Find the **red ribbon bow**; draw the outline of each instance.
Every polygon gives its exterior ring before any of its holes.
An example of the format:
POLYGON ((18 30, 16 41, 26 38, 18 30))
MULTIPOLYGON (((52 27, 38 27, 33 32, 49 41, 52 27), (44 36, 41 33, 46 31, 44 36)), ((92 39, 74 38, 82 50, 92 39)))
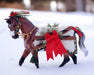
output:
POLYGON ((18 13, 16 12, 12 12, 11 11, 10 16, 15 17, 13 16, 18 15, 18 13))
POLYGON ((45 34, 45 38, 47 42, 46 50, 47 60, 48 62, 49 58, 50 58, 54 60, 53 55, 53 51, 55 53, 55 57, 59 54, 62 56, 63 53, 67 53, 67 52, 62 43, 59 37, 57 32, 54 30, 51 35, 48 33, 45 34))

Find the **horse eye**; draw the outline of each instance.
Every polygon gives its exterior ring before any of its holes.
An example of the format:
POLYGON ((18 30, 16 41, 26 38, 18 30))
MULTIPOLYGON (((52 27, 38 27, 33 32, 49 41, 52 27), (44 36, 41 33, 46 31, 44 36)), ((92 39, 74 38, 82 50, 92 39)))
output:
POLYGON ((11 24, 7 25, 10 27, 11 27, 11 24))

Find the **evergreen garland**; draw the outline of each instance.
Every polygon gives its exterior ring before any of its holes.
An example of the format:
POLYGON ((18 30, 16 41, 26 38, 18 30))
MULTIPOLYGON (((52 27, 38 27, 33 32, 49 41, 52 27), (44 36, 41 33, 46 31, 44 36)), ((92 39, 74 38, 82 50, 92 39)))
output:
POLYGON ((45 33, 48 33, 46 32, 51 33, 52 33, 53 30, 55 30, 58 34, 61 39, 63 38, 62 32, 59 32, 58 28, 59 24, 54 23, 56 24, 52 25, 48 24, 47 27, 43 28, 45 27, 43 27, 41 32, 39 33, 40 35, 45 37, 45 33))
POLYGON ((60 24, 56 24, 52 25, 48 24, 46 28, 43 27, 41 32, 39 33, 41 36, 45 36, 45 33, 48 32, 48 33, 52 33, 53 30, 56 30, 58 33, 58 25, 60 24))
POLYGON ((10 16, 18 18, 16 17, 23 17, 27 16, 29 16, 27 15, 31 13, 25 11, 15 12, 12 11, 10 14, 10 16))

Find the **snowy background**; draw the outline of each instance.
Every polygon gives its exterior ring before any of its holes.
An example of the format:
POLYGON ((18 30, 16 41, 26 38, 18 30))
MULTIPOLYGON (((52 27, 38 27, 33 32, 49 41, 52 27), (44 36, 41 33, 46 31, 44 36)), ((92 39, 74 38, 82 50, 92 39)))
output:
POLYGON ((53 25, 55 23, 61 24, 59 25, 62 26, 78 26, 82 29, 86 36, 85 44, 89 52, 88 56, 86 58, 84 55, 82 51, 81 51, 78 46, 78 53, 77 55, 78 59, 78 64, 76 65, 74 65, 72 60, 70 60, 70 62, 63 67, 59 68, 58 66, 62 63, 63 59, 63 57, 60 57, 58 54, 58 58, 57 56, 53 62, 53 60, 49 60, 47 63, 46 57, 46 53, 43 51, 44 52, 39 52, 39 60, 40 68, 38 69, 36 69, 35 65, 29 62, 32 55, 30 54, 26 59, 24 63, 21 68, 18 64, 19 60, 24 50, 24 43, 22 38, 17 39, 15 40, 11 38, 9 28, 8 30, 8 26, 5 20, 3 19, 8 18, 8 17, 11 11, 19 11, 21 10, 12 9, 0 8, 0 75, 93 75, 94 71, 94 37, 94 14, 81 12, 76 12, 64 13, 50 12, 34 11, 30 11, 30 16, 27 17, 33 24, 39 27, 42 27, 48 24, 49 23, 53 25))

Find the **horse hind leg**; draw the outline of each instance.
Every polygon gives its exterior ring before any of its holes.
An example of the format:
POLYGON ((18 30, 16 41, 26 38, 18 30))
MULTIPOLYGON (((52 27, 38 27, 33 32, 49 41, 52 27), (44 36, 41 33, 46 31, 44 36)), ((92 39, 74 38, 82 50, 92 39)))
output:
POLYGON ((72 59, 75 65, 76 63, 77 65, 77 58, 75 54, 69 54, 72 59))
POLYGON ((22 56, 21 57, 19 61, 19 64, 21 67, 24 62, 25 58, 29 55, 30 51, 25 49, 22 56))
POLYGON ((68 53, 67 53, 65 54, 64 55, 64 59, 62 63, 61 63, 59 67, 62 67, 70 61, 68 53))
POLYGON ((39 64, 38 57, 38 52, 36 52, 35 54, 36 60, 35 65, 38 69, 39 68, 39 64))
POLYGON ((38 51, 46 48, 45 47, 43 44, 40 44, 36 46, 34 50, 31 51, 32 55, 33 55, 30 61, 31 62, 36 64, 34 65, 38 68, 39 68, 39 64, 38 55, 38 51))
POLYGON ((39 68, 39 64, 38 57, 38 52, 33 50, 31 52, 33 56, 31 58, 30 62, 35 64, 36 67, 39 68))

